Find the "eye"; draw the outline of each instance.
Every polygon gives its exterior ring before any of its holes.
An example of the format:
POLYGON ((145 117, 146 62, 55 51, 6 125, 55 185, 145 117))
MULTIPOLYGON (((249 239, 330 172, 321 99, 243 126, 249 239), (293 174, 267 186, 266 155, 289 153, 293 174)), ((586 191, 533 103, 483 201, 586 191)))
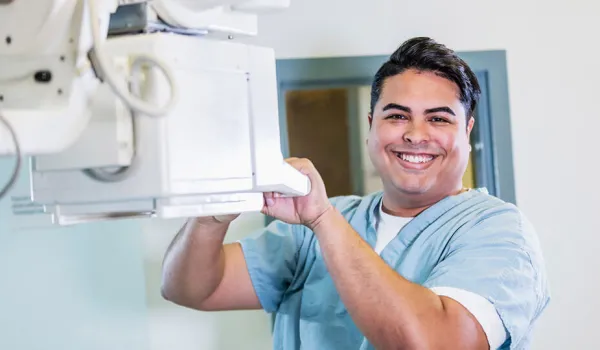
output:
POLYGON ((384 119, 399 120, 405 120, 409 119, 405 116, 400 114, 393 114, 388 116, 384 119))
POLYGON ((443 117, 432 117, 430 120, 435 123, 449 123, 449 120, 443 117))

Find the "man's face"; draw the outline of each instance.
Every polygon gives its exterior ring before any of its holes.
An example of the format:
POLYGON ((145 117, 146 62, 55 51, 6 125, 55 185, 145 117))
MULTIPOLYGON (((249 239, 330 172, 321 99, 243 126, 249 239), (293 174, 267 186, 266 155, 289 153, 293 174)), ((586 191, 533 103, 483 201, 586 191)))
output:
POLYGON ((431 72, 418 72, 414 70, 408 70, 400 74, 386 79, 379 99, 369 120, 371 127, 368 140, 368 148, 371 160, 381 176, 385 189, 397 194, 422 195, 429 198, 445 196, 461 188, 463 175, 468 164, 470 148, 469 138, 473 123, 472 117, 467 125, 466 112, 459 99, 459 88, 452 82, 431 72))

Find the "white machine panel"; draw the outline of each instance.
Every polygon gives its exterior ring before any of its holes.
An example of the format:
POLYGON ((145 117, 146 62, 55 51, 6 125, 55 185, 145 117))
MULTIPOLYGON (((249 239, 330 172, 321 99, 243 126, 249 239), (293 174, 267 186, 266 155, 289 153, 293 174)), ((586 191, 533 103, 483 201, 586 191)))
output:
POLYGON ((239 11, 244 11, 256 13, 259 13, 276 11, 290 7, 290 0, 249 0, 236 5, 232 6, 233 9, 239 11))
POLYGON ((116 99, 110 89, 105 85, 99 88, 92 99, 92 109, 94 113, 88 126, 74 144, 62 153, 41 156, 36 158, 35 166, 38 171, 62 171, 71 169, 75 170, 88 168, 129 166, 134 153, 134 146, 132 112, 124 106, 120 100, 116 99), (90 156, 90 150, 94 150, 93 156, 90 156))
POLYGON ((29 188, 12 194, 14 214, 31 216, 38 226, 40 216, 51 214, 51 222, 62 225, 130 217, 179 218, 193 216, 220 215, 262 210, 264 192, 278 192, 286 196, 302 196, 311 192, 309 179, 284 161, 281 151, 275 54, 272 49, 233 42, 239 36, 257 35, 257 13, 288 8, 290 0, 32 0, 0 1, 0 155, 31 157, 25 170, 18 161, 6 186, 0 187, 0 199, 4 199, 19 178, 19 170, 29 175, 29 188))
MULTIPOLYGON (((229 6, 209 6, 202 11, 188 7, 188 1, 182 0, 178 1, 168 0, 153 0, 152 6, 161 19, 173 26, 201 30, 205 30, 216 36, 238 35, 251 36, 257 35, 258 31, 258 23, 256 14, 252 14, 238 11, 233 11, 229 6)), ((211 1, 209 5, 216 3, 222 3, 225 1, 211 1)))
MULTIPOLYGON (((290 195, 306 195, 310 189, 309 179, 284 162, 280 146, 274 52, 270 49, 234 43, 161 33, 113 40, 107 47, 113 55, 138 50, 156 55, 173 68, 180 92, 178 101, 173 110, 163 117, 136 116, 134 120, 135 154, 125 175, 117 181, 108 182, 98 181, 80 170, 70 170, 68 162, 74 149, 52 156, 52 164, 63 164, 64 171, 42 171, 35 163, 45 163, 46 156, 36 157, 32 177, 33 201, 46 205, 46 210, 54 213, 60 224, 128 216, 145 215, 166 218, 224 214, 260 210, 263 205, 262 192, 275 191, 290 195)), ((143 96, 158 103, 168 97, 168 86, 158 71, 152 70, 147 76, 143 96)), ((81 143, 79 151, 93 157, 95 150, 81 143)), ((93 114, 102 110, 94 109, 93 114)))
POLYGON ((249 108, 248 77, 245 71, 237 69, 219 71, 209 70, 200 67, 196 69, 183 69, 178 72, 179 81, 186 86, 195 86, 189 92, 193 97, 182 99, 176 109, 168 126, 169 154, 172 160, 171 175, 175 181, 191 181, 201 179, 229 178, 234 179, 252 179, 251 149, 249 127, 249 108), (209 147, 210 153, 190 145, 209 147), (188 117, 191 110, 196 117, 188 117), (214 164, 219 166, 206 167, 206 164, 214 164))
MULTIPOLYGON (((92 71, 84 69, 87 52, 92 45, 87 18, 85 14, 83 1, 60 0, 18 0, 0 8, 0 36, 2 40, 0 47, 0 109, 4 118, 10 123, 18 138, 21 154, 26 155, 49 154, 61 151, 74 143, 89 122, 88 103, 96 88, 97 82, 92 71)), ((0 154, 15 154, 14 141, 6 128, 0 127, 0 154)), ((105 29, 108 25, 109 12, 102 12, 99 19, 101 28, 105 29)), ((104 8, 108 2, 98 1, 104 8)))

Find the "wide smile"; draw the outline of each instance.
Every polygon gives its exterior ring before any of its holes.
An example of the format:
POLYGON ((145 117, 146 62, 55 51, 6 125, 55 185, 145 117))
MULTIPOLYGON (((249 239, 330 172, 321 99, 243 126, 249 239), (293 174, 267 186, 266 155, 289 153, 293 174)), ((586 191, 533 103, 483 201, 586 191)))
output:
POLYGON ((396 157, 401 165, 405 168, 419 170, 427 169, 433 162, 438 156, 430 154, 422 153, 414 153, 396 152, 392 152, 396 157))

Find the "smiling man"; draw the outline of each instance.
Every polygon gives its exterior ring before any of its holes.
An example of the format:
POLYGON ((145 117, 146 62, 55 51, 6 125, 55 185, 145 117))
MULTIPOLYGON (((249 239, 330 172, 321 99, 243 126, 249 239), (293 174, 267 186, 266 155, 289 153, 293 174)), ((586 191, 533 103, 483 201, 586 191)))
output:
POLYGON ((480 90, 476 77, 468 66, 451 50, 428 38, 414 38, 404 43, 378 71, 373 81, 368 143, 369 155, 382 180, 384 190, 362 197, 350 196, 329 198, 319 173, 307 159, 289 159, 290 164, 309 176, 312 184, 311 194, 300 198, 285 198, 272 194, 265 195, 264 213, 278 219, 264 229, 238 243, 222 245, 229 225, 238 215, 191 219, 177 235, 168 250, 164 260, 163 297, 178 304, 201 310, 263 309, 275 314, 274 349, 529 349, 534 324, 548 304, 549 296, 543 258, 534 229, 517 207, 487 194, 484 189, 463 189, 462 180, 471 150, 469 140, 480 90))

